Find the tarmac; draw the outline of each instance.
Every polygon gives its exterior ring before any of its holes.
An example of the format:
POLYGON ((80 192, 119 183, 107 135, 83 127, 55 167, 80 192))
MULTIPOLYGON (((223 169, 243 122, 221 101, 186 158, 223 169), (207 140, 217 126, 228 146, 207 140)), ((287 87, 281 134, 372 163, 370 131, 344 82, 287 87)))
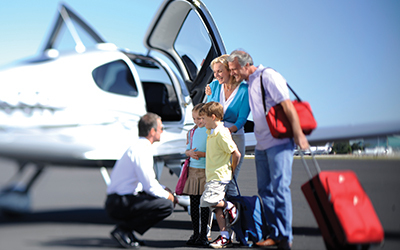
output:
MULTIPOLYGON (((106 196, 106 185, 102 178, 99 169, 93 169, 73 167, 48 167, 31 190, 32 209, 30 213, 15 217, 10 217, 0 214, 0 250, 72 249, 115 249, 119 248, 118 244, 111 239, 109 234, 114 227, 114 222, 108 218, 103 208, 104 201, 106 196)), ((384 244, 370 247, 373 249, 400 249, 400 159, 352 157, 348 158, 336 157, 317 157, 320 167, 324 170, 337 170, 350 169, 355 171, 360 181, 371 200, 380 219, 385 232, 385 239, 384 244)), ((294 240, 292 249, 317 250, 325 249, 324 243, 313 215, 300 189, 301 185, 309 179, 300 159, 295 157, 293 168, 293 176, 291 185, 293 204, 293 228, 294 240)), ((158 224, 143 235, 135 235, 146 242, 146 246, 139 247, 144 250, 157 249, 195 249, 184 245, 191 234, 191 226, 190 217, 183 207, 177 206, 173 214, 158 224)), ((257 195, 254 159, 245 159, 238 180, 241 194, 245 196, 257 195)), ((0 187, 4 186, 17 168, 14 162, 4 159, 0 159, 0 187)), ((161 183, 173 189, 177 181, 177 177, 169 173, 165 167, 160 179, 161 183)), ((212 239, 220 235, 215 221, 212 230, 212 239)), ((234 248, 240 248, 239 244, 234 240, 234 248)), ((307 163, 312 164, 308 157, 307 163)))

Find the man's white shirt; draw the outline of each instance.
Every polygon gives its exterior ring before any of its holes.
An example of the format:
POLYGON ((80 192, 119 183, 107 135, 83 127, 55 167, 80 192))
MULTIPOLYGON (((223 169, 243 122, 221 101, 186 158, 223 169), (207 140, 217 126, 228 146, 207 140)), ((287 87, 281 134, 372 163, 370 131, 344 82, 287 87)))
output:
POLYGON ((154 166, 152 145, 149 140, 141 136, 124 154, 116 163, 111 174, 111 183, 107 189, 107 194, 115 193, 119 195, 124 195, 131 194, 136 195, 142 191, 150 195, 167 199, 169 194, 159 182, 156 178, 153 166, 154 166))

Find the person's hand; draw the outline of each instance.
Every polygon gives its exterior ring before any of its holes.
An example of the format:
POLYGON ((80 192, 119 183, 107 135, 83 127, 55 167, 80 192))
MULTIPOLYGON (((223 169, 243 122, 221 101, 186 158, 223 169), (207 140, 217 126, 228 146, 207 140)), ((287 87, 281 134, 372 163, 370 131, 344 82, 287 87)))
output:
POLYGON ((174 205, 174 208, 178 202, 178 199, 172 192, 168 187, 165 187, 165 190, 169 192, 168 200, 172 201, 174 205))
POLYGON ((300 135, 294 136, 294 140, 296 144, 297 145, 299 146, 301 150, 306 150, 310 148, 308 141, 305 135, 303 134, 305 133, 300 133, 300 135))
POLYGON ((192 149, 188 151, 189 157, 194 158, 192 159, 198 160, 199 158, 199 157, 196 151, 195 152, 196 148, 195 148, 193 149, 192 149))
POLYGON ((207 95, 211 95, 212 94, 211 89, 209 84, 207 84, 205 88, 205 94, 207 95))
POLYGON ((236 125, 234 125, 228 128, 231 134, 237 132, 238 129, 237 129, 236 125))

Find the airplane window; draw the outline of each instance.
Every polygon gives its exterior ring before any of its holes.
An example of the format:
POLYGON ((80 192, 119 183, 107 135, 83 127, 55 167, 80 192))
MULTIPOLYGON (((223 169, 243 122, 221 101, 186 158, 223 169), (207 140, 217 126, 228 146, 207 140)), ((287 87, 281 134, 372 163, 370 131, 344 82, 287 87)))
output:
POLYGON ((196 78, 198 71, 201 68, 203 61, 207 56, 212 44, 210 38, 206 29, 201 20, 195 12, 190 11, 180 31, 174 44, 174 47, 177 52, 182 58, 189 73, 191 80, 193 80, 196 78))
POLYGON ((138 94, 137 88, 132 74, 129 68, 125 62, 121 60, 111 62, 103 65, 93 70, 92 75, 98 87, 105 91, 117 94, 125 95, 130 96, 137 96, 138 94))

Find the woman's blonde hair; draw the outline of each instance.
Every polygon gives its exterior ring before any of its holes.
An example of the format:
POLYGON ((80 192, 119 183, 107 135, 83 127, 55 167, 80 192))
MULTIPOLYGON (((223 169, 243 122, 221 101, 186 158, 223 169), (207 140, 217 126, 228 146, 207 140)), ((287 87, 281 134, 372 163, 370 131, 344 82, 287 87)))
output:
MULTIPOLYGON (((214 58, 210 64, 211 69, 213 70, 213 68, 216 63, 220 63, 223 64, 226 69, 230 72, 229 67, 228 61, 227 60, 229 56, 228 54, 225 54, 218 57, 214 58)), ((238 83, 232 75, 230 75, 230 79, 229 80, 232 85, 237 85, 238 83)))
POLYGON ((227 59, 230 56, 227 54, 223 54, 225 55, 222 55, 213 59, 210 65, 212 69, 216 63, 220 63, 224 65, 227 70, 229 71, 229 67, 227 59))

